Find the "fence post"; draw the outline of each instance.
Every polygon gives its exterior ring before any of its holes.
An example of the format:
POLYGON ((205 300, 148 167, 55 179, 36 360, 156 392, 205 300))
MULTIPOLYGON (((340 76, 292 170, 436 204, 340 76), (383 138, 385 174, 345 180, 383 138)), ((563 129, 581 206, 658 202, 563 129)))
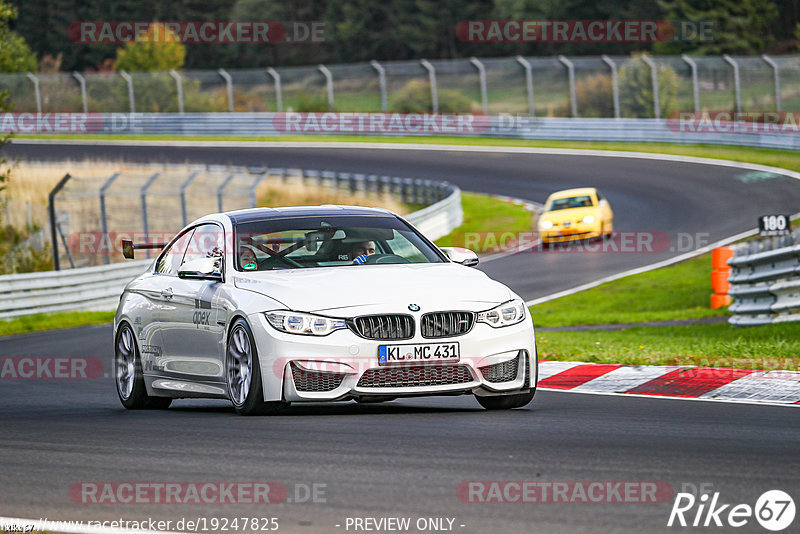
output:
POLYGON ((326 82, 327 98, 330 112, 334 110, 334 93, 333 78, 332 74, 328 68, 324 64, 318 65, 318 70, 325 76, 326 82))
POLYGON ((771 58, 765 54, 761 58, 773 69, 774 79, 775 95, 776 107, 776 111, 780 113, 782 110, 781 83, 780 82, 780 72, 779 67, 775 61, 771 58))
POLYGON ((660 119, 660 102, 659 87, 658 68, 654 61, 648 56, 643 54, 641 57, 644 62, 650 67, 651 73, 651 78, 653 97, 654 119, 660 119))
POLYGON ((128 88, 128 92, 130 108, 130 113, 135 113, 134 87, 132 78, 126 71, 122 70, 118 72, 122 78, 127 82, 128 88))
POLYGON ((180 191, 181 209, 183 226, 186 226, 188 224, 187 215, 187 211, 185 195, 186 190, 196 178, 200 173, 198 172, 193 172, 188 178, 180 187, 180 191))
POLYGON ((39 81, 37 77, 31 72, 27 72, 26 76, 31 80, 34 86, 34 90, 36 103, 37 107, 37 113, 42 113, 42 104, 40 90, 39 81))
MULTIPOLYGON (((101 237, 101 241, 108 238, 107 216, 105 202, 105 195, 107 190, 122 173, 116 172, 104 183, 99 192, 101 223, 102 232, 101 237)), ((104 263, 109 264, 109 259, 108 255, 104 255, 104 263)))
POLYGON ((59 271, 60 267, 57 236, 57 226, 55 204, 56 196, 71 178, 71 175, 67 173, 48 194, 48 211, 50 222, 50 229, 53 253, 54 270, 59 271))
POLYGON ((371 60, 370 65, 378 72, 380 94, 381 96, 381 108, 384 113, 388 113, 387 90, 386 82, 385 69, 375 60, 371 60))
POLYGON ((184 114, 184 102, 182 86, 182 80, 180 75, 175 69, 170 69, 169 73, 175 80, 176 84, 177 96, 178 110, 179 114, 184 114))
POLYGON ((267 171, 256 178, 250 188, 249 192, 251 208, 255 208, 257 203, 256 192, 257 188, 260 184, 268 175, 270 171, 267 171))
POLYGON ((436 81, 436 74, 434 66, 426 59, 422 59, 420 62, 423 67, 428 71, 430 87, 432 102, 432 113, 437 114, 439 110, 438 95, 436 81))
POLYGON ((532 67, 529 61, 522 56, 516 56, 517 62, 521 64, 525 71, 526 84, 527 98, 528 98, 529 114, 531 117, 535 117, 535 111, 534 90, 532 72, 532 67))
POLYGON ((738 64, 729 54, 724 54, 723 59, 732 66, 734 77, 734 82, 736 105, 736 111, 741 114, 742 111, 741 89, 740 78, 740 73, 738 64))
POLYGON ((234 98, 232 80, 231 76, 225 70, 220 68, 217 72, 222 77, 226 84, 226 88, 228 104, 228 112, 234 112, 234 98))
MULTIPOLYGON (((152 242, 149 236, 149 225, 146 196, 148 190, 161 174, 160 172, 157 172, 148 178, 147 182, 143 185, 140 191, 141 208, 143 225, 143 231, 146 242, 152 242)), ((147 249, 146 257, 150 258, 151 254, 149 249, 147 249)))
POLYGON ((223 213, 223 192, 226 187, 233 179, 237 175, 234 173, 228 176, 217 189, 218 211, 223 213))
POLYGON ((81 90, 82 105, 84 113, 88 113, 88 105, 85 78, 81 74, 75 71, 71 74, 78 82, 80 86, 81 90))
POLYGON ((690 67, 692 75, 693 95, 695 111, 696 113, 700 113, 700 105, 699 86, 697 65, 692 58, 685 54, 682 54, 681 57, 683 61, 687 63, 690 67))
POLYGON ((478 71, 482 105, 483 114, 488 116, 489 112, 487 89, 486 74, 484 66, 481 61, 474 57, 470 57, 470 62, 475 66, 478 71))
POLYGON ((576 88, 574 68, 574 64, 569 59, 562 55, 558 55, 558 60, 567 68, 571 107, 571 114, 573 118, 578 117, 577 104, 576 88))
POLYGON ((267 73, 273 78, 274 82, 276 97, 276 104, 277 112, 282 112, 283 108, 282 97, 281 76, 273 67, 267 68, 267 73))
POLYGON ((612 88, 614 112, 614 117, 618 119, 621 117, 620 106, 620 102, 617 67, 613 60, 608 56, 604 54, 600 58, 609 66, 612 80, 612 88))

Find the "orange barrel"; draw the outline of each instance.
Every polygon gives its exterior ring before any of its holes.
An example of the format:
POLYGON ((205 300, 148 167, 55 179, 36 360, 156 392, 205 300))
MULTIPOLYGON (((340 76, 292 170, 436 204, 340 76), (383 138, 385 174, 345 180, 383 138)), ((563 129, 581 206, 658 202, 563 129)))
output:
POLYGON ((723 307, 729 306, 731 302, 731 296, 726 294, 725 295, 717 294, 716 293, 711 295, 710 304, 710 309, 717 309, 723 307))
POLYGON ((713 270, 711 273, 711 286, 714 293, 722 295, 728 295, 731 285, 728 279, 729 275, 729 271, 713 270))
POLYGON ((723 271, 729 271, 730 267, 727 263, 728 260, 733 257, 733 250, 727 246, 719 247, 712 250, 712 269, 723 271))

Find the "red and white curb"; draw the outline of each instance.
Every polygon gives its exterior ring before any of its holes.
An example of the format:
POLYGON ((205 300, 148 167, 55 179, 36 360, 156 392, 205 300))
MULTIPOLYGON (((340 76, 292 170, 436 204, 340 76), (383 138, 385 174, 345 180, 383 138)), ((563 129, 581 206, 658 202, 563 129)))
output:
POLYGON ((800 406, 800 371, 767 371, 744 369, 673 366, 636 366, 617 364, 598 364, 577 362, 539 361, 538 388, 582 393, 638 395, 642 396, 754 403, 764 403, 800 406))

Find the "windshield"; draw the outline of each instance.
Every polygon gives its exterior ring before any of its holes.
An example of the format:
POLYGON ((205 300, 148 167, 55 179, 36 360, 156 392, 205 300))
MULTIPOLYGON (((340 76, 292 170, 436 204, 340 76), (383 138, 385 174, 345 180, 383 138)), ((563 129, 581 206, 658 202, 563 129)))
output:
POLYGON ((588 207, 593 206, 592 198, 588 195, 587 195, 555 199, 551 201, 545 211, 555 211, 559 210, 583 207, 588 207))
POLYGON ((256 271, 284 269, 348 266, 370 264, 434 263, 445 262, 444 258, 419 235, 398 218, 390 216, 311 216, 276 218, 238 223, 235 228, 236 256, 234 260, 235 268, 240 271, 256 271))

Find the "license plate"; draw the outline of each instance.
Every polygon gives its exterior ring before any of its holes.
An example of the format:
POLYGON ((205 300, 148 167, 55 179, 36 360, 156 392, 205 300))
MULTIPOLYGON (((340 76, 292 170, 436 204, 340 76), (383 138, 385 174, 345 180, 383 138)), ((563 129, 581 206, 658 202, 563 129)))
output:
POLYGON ((418 344, 396 345, 380 345, 378 348, 378 359, 380 365, 384 365, 399 364, 413 362, 452 362, 459 361, 460 356, 458 343, 442 343, 438 344, 418 344))

